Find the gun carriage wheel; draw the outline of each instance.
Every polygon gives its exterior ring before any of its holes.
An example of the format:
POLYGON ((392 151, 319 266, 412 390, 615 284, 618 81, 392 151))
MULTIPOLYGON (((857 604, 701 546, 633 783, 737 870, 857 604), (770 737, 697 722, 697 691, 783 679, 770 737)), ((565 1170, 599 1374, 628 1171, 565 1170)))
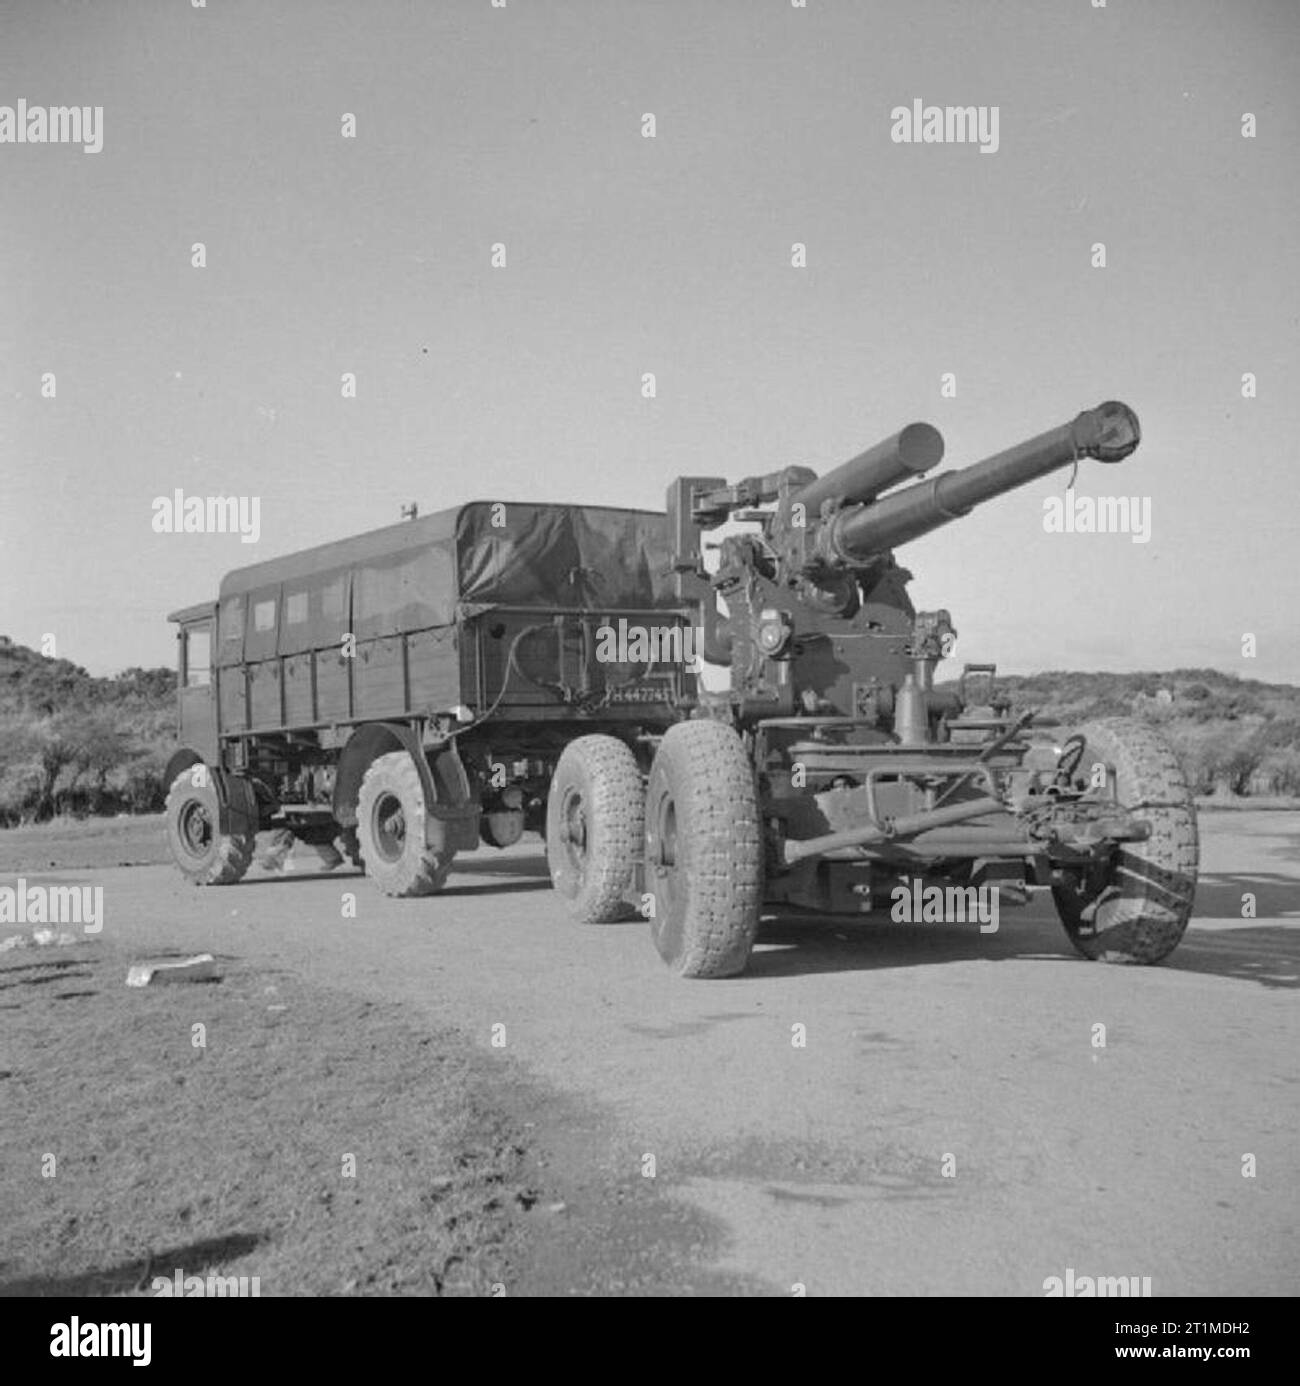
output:
POLYGON ((663 961, 685 977, 728 977, 745 968, 758 927, 764 884, 764 853, 754 770, 741 738, 732 727, 716 720, 682 721, 667 730, 652 766, 646 802, 646 890, 653 895, 652 936, 663 961))
POLYGON ((1158 733, 1132 719, 1112 718, 1085 725, 1080 732, 1087 745, 1078 769, 1103 764, 1114 771, 1116 797, 1124 809, 1151 824, 1151 835, 1144 841, 1118 843, 1112 856, 1097 868, 1072 873, 1052 890, 1059 916, 1074 947, 1089 960, 1147 964, 1159 962, 1175 949, 1186 928, 1193 906, 1198 868, 1198 840, 1193 796, 1169 745, 1158 733))

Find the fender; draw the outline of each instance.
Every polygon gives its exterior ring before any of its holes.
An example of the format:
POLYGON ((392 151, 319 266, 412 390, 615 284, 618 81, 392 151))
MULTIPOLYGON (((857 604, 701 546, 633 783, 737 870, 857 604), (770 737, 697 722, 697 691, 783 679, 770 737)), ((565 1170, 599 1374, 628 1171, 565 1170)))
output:
POLYGON ((164 793, 169 790, 176 777, 182 771, 196 764, 204 763, 204 758, 200 753, 189 747, 181 747, 171 755, 166 765, 163 776, 164 793))
POLYGON ((360 786, 369 765, 380 755, 404 749, 416 763, 426 804, 425 827, 426 840, 431 847, 473 851, 478 846, 478 826, 481 809, 464 766, 452 743, 426 754, 418 734, 404 723, 369 723, 356 729, 339 756, 332 805, 335 819, 342 827, 354 827, 360 786))
POLYGON ((462 850, 476 850, 479 845, 479 830, 482 807, 453 740, 417 757, 422 768, 427 768, 435 787, 435 794, 429 814, 426 818, 426 839, 433 845, 438 845, 430 834, 430 823, 441 821, 446 845, 462 850))
MULTIPOLYGON (((223 769, 207 766, 207 772, 217 797, 219 813, 218 830, 223 833, 254 834, 258 831, 260 816, 255 790, 251 782, 244 777, 223 769)), ((191 748, 183 746, 171 756, 165 768, 164 777, 168 789, 181 772, 194 766, 206 764, 203 757, 191 748)))
POLYGON ((246 778, 228 771, 214 769, 209 772, 218 796, 219 808, 219 828, 222 833, 254 835, 258 830, 260 817, 256 795, 252 783, 246 778))

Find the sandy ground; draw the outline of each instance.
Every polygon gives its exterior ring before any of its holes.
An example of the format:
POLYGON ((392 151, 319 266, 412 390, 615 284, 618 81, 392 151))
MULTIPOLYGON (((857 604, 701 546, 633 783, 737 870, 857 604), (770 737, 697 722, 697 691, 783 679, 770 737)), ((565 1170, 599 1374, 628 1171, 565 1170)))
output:
POLYGON ((255 878, 222 890, 194 891, 166 866, 60 872, 58 878, 105 887, 104 946, 140 955, 161 949, 213 950, 247 968, 398 1007, 411 1027, 453 1027, 515 1077, 538 1143, 538 1188, 566 1203, 564 1215, 537 1226, 508 1293, 623 1293, 928 1294, 1042 1294, 1048 1276, 1150 1276, 1154 1294, 1294 1294, 1300 1287, 1300 1121, 1300 813, 1203 814, 1202 876, 1195 919, 1178 953, 1157 969, 1091 965, 1073 956, 1048 900, 1004 913, 996 935, 969 926, 820 921, 768 925, 746 977, 718 982, 678 981, 660 966, 643 924, 583 927, 567 921, 548 881, 539 843, 468 857, 439 898, 388 901, 354 872, 255 878), (1244 894, 1254 895, 1255 918, 1242 918, 1244 894))
POLYGON ((307 985, 293 974, 223 956, 216 975, 205 982, 131 989, 123 985, 131 957, 109 942, 11 949, 0 959, 0 1007, 5 1067, 0 1067, 0 1296, 80 1295, 151 1296, 181 1278, 240 1277, 259 1294, 485 1295, 510 1277, 511 1232, 536 1199, 523 1178, 526 1138, 496 1064, 451 1033, 408 1024, 405 1009, 307 985))

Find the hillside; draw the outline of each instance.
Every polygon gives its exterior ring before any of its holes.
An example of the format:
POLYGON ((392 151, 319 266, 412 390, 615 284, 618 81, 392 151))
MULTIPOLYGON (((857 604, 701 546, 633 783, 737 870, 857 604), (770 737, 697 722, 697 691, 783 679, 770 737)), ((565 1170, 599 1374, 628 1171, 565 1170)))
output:
POLYGON ((1050 708, 1052 715, 1074 720, 1113 715, 1127 715, 1154 707, 1169 707, 1175 720, 1200 724, 1211 721, 1237 721, 1253 717, 1272 722, 1291 723, 1300 731, 1300 688, 1240 678, 1211 669, 1191 669, 1160 673, 1099 673, 1056 671, 1024 676, 1002 676, 999 680, 1017 705, 1050 708))
POLYGON ((1032 707, 1068 726, 1106 716, 1135 716, 1159 726, 1171 742, 1197 795, 1300 795, 1300 688, 1235 677, 1212 669, 1186 669, 1163 673, 1107 673, 1056 671, 999 678, 999 688, 1018 709, 1032 707))
POLYGON ((175 744, 175 671, 132 668, 113 678, 99 678, 67 660, 47 658, 0 635, 0 826, 44 820, 61 813, 77 814, 158 811, 166 794, 161 775, 175 744))
MULTIPOLYGON (((51 659, 0 636, 0 827, 45 820, 56 815, 158 811, 167 792, 161 775, 175 743, 175 671, 132 668, 113 678, 98 678, 65 659, 51 659)), ((1300 688, 1234 677, 1209 668, 1159 673, 1112 674, 1058 671, 1000 678, 1000 689, 1016 707, 1034 707, 1070 726, 1102 716, 1134 715, 1159 725, 1171 741, 1196 792, 1202 795, 1300 795, 1300 688)))

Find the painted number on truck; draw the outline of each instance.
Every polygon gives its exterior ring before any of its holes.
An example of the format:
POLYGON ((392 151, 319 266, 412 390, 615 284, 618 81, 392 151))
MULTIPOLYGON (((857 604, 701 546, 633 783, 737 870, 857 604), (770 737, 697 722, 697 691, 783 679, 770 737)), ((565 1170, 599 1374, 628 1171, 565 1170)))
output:
POLYGON ((645 685, 636 685, 627 687, 616 687, 608 690, 608 700, 610 704, 625 703, 644 703, 668 701, 669 693, 668 688, 645 685))

